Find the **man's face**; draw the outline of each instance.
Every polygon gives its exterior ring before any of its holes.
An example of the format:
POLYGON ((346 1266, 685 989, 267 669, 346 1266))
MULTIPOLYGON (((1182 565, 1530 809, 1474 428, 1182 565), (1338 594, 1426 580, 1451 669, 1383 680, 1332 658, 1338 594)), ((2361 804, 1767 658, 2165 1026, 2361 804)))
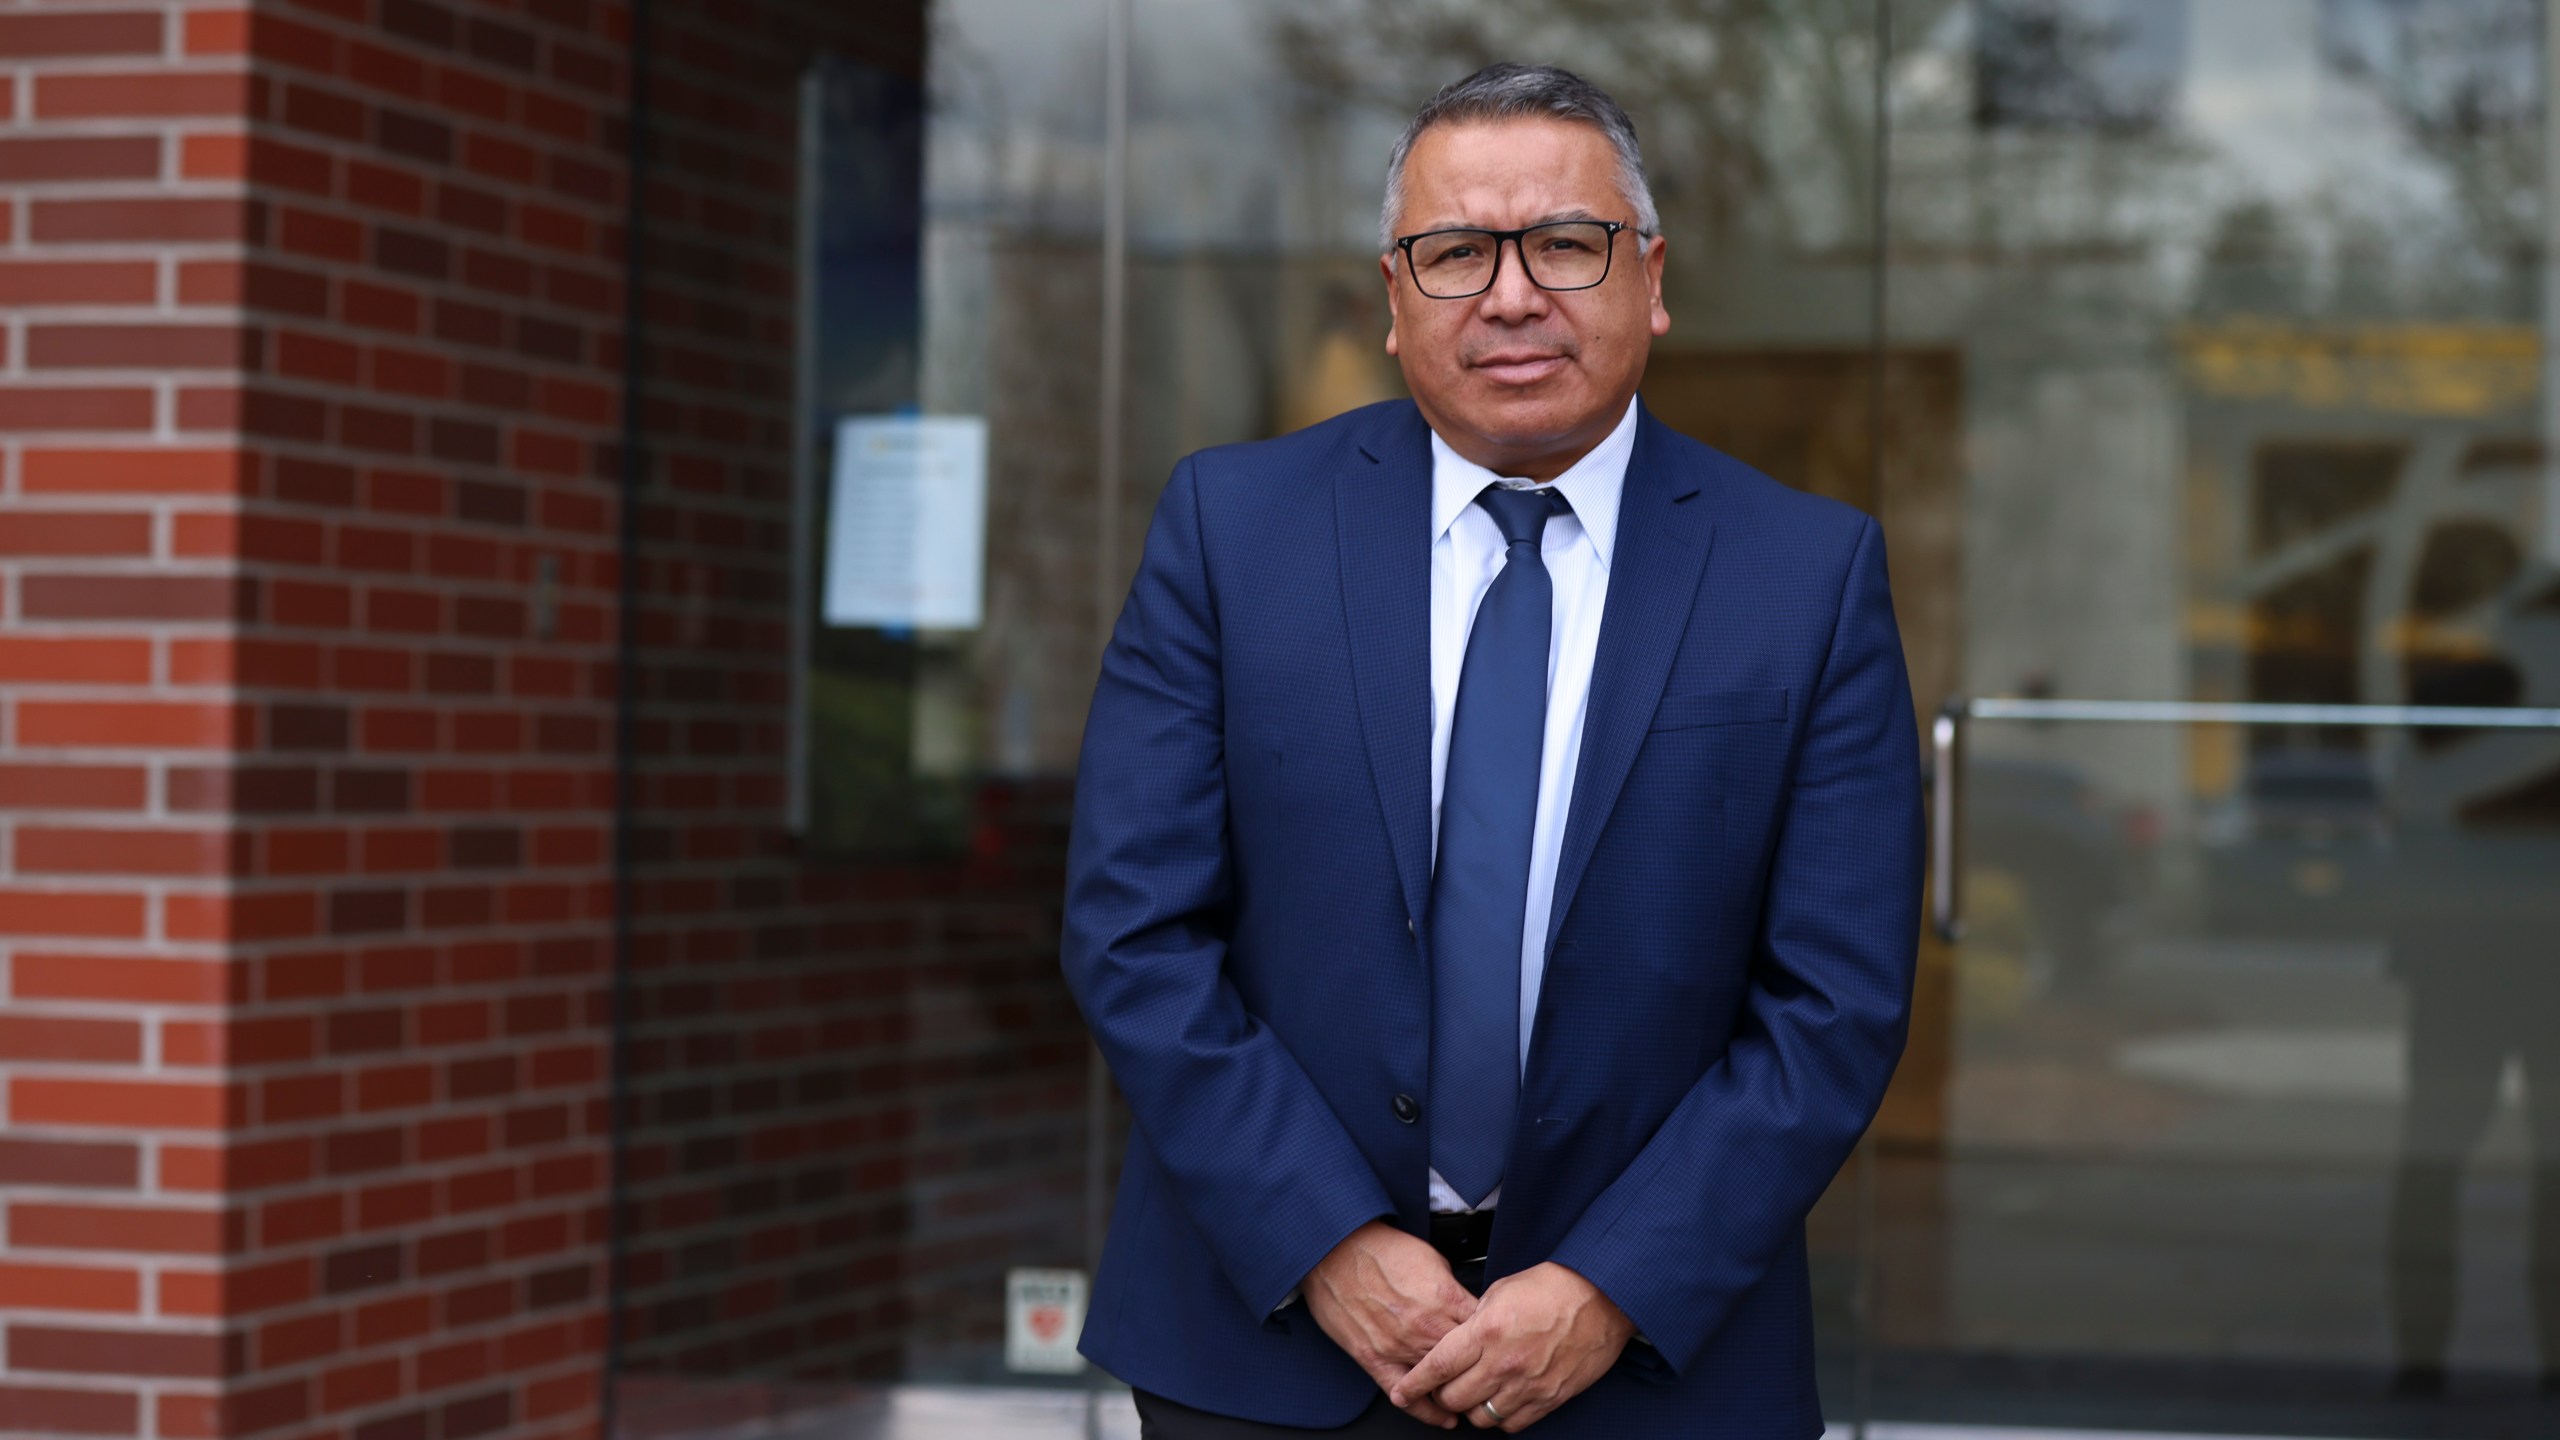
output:
MULTIPOLYGON (((1550 480, 1614 428, 1640 381, 1652 337, 1667 333, 1670 321, 1661 301, 1663 246, 1657 239, 1639 261, 1633 228, 1617 233, 1607 279, 1593 288, 1551 293, 1530 282, 1515 244, 1505 243, 1494 285, 1479 296, 1437 300, 1418 291, 1397 253, 1382 259, 1393 318, 1387 351, 1399 359, 1410 391, 1427 420, 1461 455, 1500 473, 1550 480)), ((1634 213, 1618 186, 1615 152, 1597 127, 1562 119, 1527 119, 1436 125, 1419 136, 1406 157, 1404 209, 1396 224, 1397 235, 1454 227, 1511 229, 1564 218, 1633 221, 1634 213)))

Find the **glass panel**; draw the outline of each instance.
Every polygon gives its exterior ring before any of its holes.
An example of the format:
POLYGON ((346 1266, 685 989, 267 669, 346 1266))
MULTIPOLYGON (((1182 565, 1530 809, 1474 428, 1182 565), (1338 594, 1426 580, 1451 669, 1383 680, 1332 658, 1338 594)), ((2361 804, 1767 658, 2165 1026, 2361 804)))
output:
POLYGON ((2533 1389, 2560 1346, 2560 1141, 2547 1091, 2560 1064, 2560 805, 2560 728, 2503 732, 2120 725, 1975 721, 1964 766, 1965 933, 1952 958, 1955 1007, 1941 1147, 1896 1159, 1916 1208, 1889 1229, 1882 1255, 1882 1415, 2275 1433, 2505 1434, 2549 1406, 2533 1389), (2143 791, 2112 779, 2127 749, 2164 743, 2196 765, 2225 752, 2245 757, 2224 790, 2143 791), (2521 789, 2482 780, 2507 764, 2545 777, 2521 789))
MULTIPOLYGON (((1007 1368, 1008 1272, 1086 1265, 1097 1134, 1089 1046, 1057 968, 1058 901, 1075 743, 1101 637, 1095 620, 1105 4, 1036 0, 829 5, 807 0, 649 6, 648 202, 641 266, 640 437, 647 470, 631 564, 637 591, 626 1051, 628 1114, 621 1140, 621 1413, 635 1428, 681 1432, 827 1406, 856 1431, 887 1402, 845 1381, 1087 1383, 1007 1368)), ((1029 1320, 1073 1340, 1073 1307, 1029 1320)))
MULTIPOLYGON (((2546 372, 2545 14, 2521 0, 1891 0, 1889 324, 1892 353, 1940 357, 1939 413, 1964 461, 1943 492, 1966 562, 1939 615, 1953 689, 1965 694, 2373 704, 2560 705, 2546 372)), ((2529 1146, 2521 1098, 2560 1019, 2549 1000, 2560 741, 2548 732, 1982 723, 1965 779, 1971 930, 1960 948, 1930 945, 1904 1087, 1922 1139, 1888 1147, 1879 1218, 1879 1416, 2317 1433, 2508 1433, 2537 1407, 2536 1374, 2560 1363, 2560 1297, 2527 1262, 2528 1211, 2554 1217, 2553 1142, 2529 1146)), ((1910 484, 1890 441, 1886 499, 1910 484)))

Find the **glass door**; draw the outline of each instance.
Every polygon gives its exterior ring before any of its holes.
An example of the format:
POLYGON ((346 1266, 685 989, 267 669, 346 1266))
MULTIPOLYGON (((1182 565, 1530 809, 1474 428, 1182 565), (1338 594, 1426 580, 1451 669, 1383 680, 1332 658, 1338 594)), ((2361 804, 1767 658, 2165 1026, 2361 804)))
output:
POLYGON ((1943 356, 1939 419, 1961 459, 1951 484, 1887 447, 1884 489, 1945 493, 1959 580, 1905 626, 1951 659, 1932 804, 1938 851, 1913 1046, 1871 1149, 1867 1415, 1887 1419, 2250 1433, 2492 1435, 2549 1426, 2560 1353, 2560 819, 2560 474, 2550 456, 2547 24, 2542 5, 2475 0, 1896 0, 1888 6, 1886 353, 1943 356))

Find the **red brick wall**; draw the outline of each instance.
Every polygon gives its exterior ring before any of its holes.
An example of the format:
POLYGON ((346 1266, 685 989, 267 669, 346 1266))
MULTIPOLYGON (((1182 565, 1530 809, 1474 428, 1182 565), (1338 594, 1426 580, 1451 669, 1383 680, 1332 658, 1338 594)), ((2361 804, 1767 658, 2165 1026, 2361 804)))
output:
POLYGON ((601 1335, 615 493, 625 12, 596 0, 125 5, 0 5, 0 828, 0 1076, 7 1112, 0 1148, 0 1433, 331 1436, 400 1440, 576 1433, 591 1427, 601 1335))
MULTIPOLYGON (((609 938, 628 12, 603 0, 0 1, 0 1104, 0 1434, 458 1440, 591 1432, 604 1332, 609 938)), ((628 1339, 636 1369, 818 1375, 944 1373, 987 1363, 1004 1266, 1080 1257, 1085 1045, 1054 969, 1064 778, 985 788, 974 853, 957 863, 895 868, 805 865, 784 833, 793 79, 818 45, 920 64, 920 7, 664 4, 647 279, 650 493, 634 575, 642 591, 628 1339)), ((1091 454, 1086 401, 1032 425, 1044 453, 1091 454)))

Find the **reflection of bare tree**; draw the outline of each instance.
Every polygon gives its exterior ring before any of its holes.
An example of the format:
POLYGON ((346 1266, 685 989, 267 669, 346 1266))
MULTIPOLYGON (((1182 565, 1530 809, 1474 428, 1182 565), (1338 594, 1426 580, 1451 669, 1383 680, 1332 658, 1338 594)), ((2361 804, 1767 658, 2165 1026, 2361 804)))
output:
MULTIPOLYGON (((1552 61, 1584 73, 1615 95, 1637 120, 1666 229, 1710 240, 1746 235, 1789 251, 1842 244, 1868 233, 1875 153, 1873 91, 1878 11, 1872 0, 1307 0, 1275 22, 1275 40, 1298 80, 1319 92, 1407 112, 1439 86, 1497 59, 1552 61)), ((1924 35, 1958 0, 1914 0, 1895 6, 1900 34, 1924 35)))
POLYGON ((2326 0, 2323 11, 2323 51, 2327 65, 2381 102, 2419 154, 2437 163, 2463 215, 2460 231, 2473 246, 2496 257, 2523 256, 2537 249, 2542 224, 2542 0, 2326 0))
POLYGON ((1986 0, 1975 13, 1976 122, 1985 126, 2055 127, 2088 132, 2128 133, 2150 129, 2164 119, 2174 92, 2172 71, 2164 68, 2147 74, 2124 63, 2134 49, 2135 26, 2125 17, 2055 0, 1986 0))

